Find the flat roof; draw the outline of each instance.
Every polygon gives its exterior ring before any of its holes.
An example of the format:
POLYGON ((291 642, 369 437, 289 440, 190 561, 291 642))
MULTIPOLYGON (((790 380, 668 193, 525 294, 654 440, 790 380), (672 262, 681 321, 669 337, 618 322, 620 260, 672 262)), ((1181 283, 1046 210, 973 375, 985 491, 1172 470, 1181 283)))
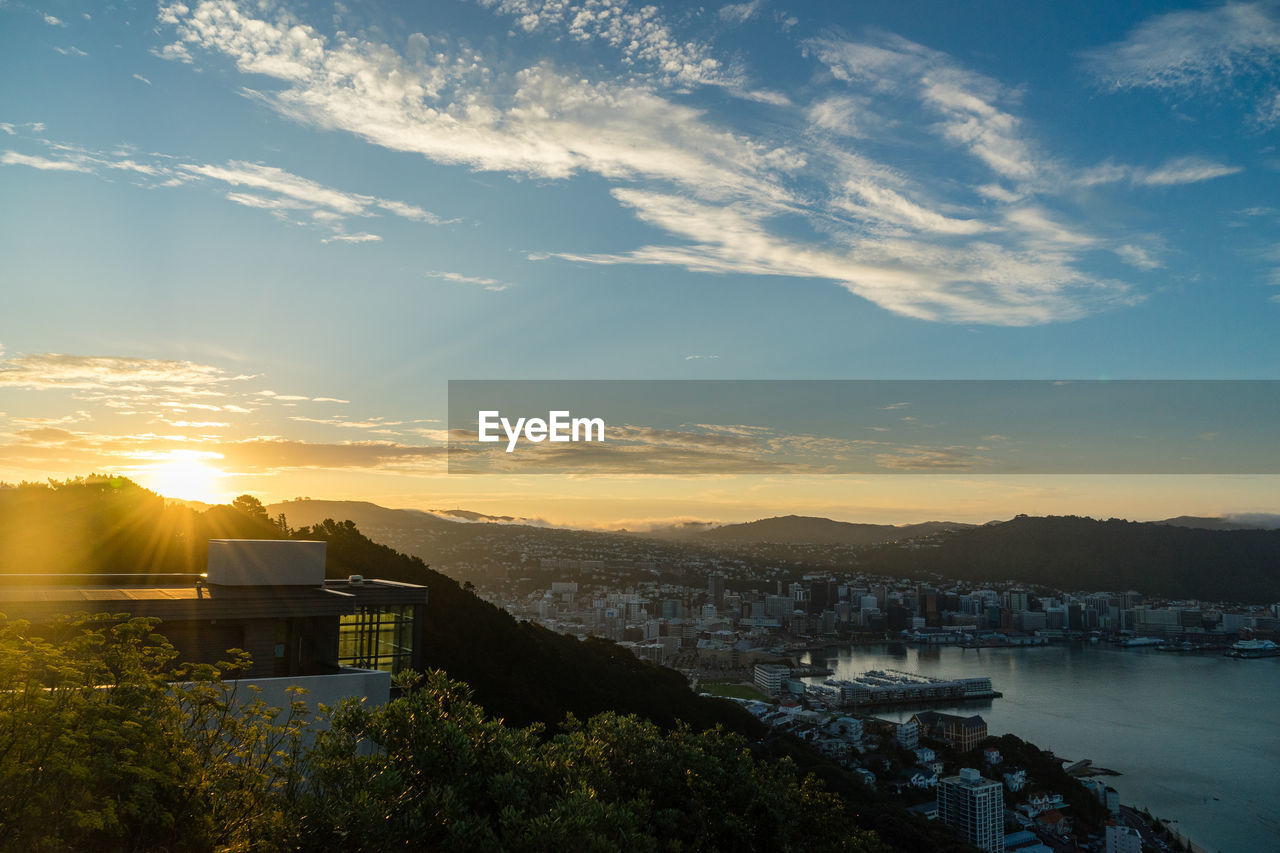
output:
POLYGON ((369 580, 354 584, 344 579, 321 586, 222 586, 197 583, 150 585, 143 583, 92 584, 83 582, 75 585, 62 585, 52 576, 44 583, 32 582, 32 575, 0 584, 0 612, 8 617, 36 620, 63 614, 90 612, 128 613, 133 616, 153 616, 166 621, 225 619, 252 619, 353 614, 358 606, 375 606, 427 604, 426 586, 369 580))

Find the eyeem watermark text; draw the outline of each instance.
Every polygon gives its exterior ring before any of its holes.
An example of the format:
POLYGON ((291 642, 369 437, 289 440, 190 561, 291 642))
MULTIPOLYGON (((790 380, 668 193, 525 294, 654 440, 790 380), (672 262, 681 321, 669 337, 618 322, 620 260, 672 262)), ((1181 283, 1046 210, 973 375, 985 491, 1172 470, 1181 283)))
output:
POLYGON ((605 441, 605 424, 602 418, 574 418, 568 410, 550 411, 546 419, 519 417, 513 423, 496 410, 483 410, 478 412, 478 441, 483 442, 499 442, 503 437, 498 433, 500 427, 507 440, 506 452, 512 453, 521 438, 537 444, 543 441, 558 442, 605 441))

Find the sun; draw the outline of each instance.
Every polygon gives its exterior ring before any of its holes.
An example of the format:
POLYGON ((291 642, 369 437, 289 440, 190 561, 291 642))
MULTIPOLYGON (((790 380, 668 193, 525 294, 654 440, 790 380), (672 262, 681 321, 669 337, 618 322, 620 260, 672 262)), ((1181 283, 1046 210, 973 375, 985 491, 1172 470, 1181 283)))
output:
POLYGON ((139 471, 137 479, 150 489, 165 497, 209 503, 223 502, 226 496, 221 481, 228 474, 210 465, 207 461, 212 454, 189 451, 171 451, 161 460, 139 471))

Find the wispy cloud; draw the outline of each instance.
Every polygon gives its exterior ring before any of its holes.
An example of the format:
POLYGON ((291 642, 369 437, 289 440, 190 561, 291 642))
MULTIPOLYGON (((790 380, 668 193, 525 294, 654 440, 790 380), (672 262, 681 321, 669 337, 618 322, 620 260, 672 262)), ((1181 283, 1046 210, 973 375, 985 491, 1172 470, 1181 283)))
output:
POLYGON ((149 86, 153 86, 152 81, 142 75, 137 73, 132 73, 132 78, 141 82, 149 86))
POLYGON ((56 160, 34 155, 27 155, 10 150, 0 153, 0 163, 7 165, 21 165, 45 171, 67 171, 87 173, 93 171, 87 164, 70 160, 60 159, 56 160))
MULTIPOLYGON (((1201 10, 1184 10, 1152 16, 1133 29, 1125 40, 1086 52, 1083 60, 1100 85, 1111 90, 1146 89, 1173 91, 1223 91, 1242 76, 1275 81, 1280 67, 1280 6, 1273 2, 1229 3, 1201 10)), ((1273 125, 1280 116, 1276 109, 1280 94, 1273 85, 1256 105, 1255 118, 1264 125, 1273 125)))
POLYGON ((50 14, 45 14, 43 17, 45 23, 51 26, 61 27, 65 27, 66 23, 60 19, 50 14))
POLYGON ((53 50, 65 56, 88 57, 88 53, 74 46, 63 47, 55 46, 53 50))
MULTIPOLYGON (((1072 194, 1194 183, 1235 173, 1238 168, 1206 159, 1180 158, 1155 167, 1111 166, 1080 170, 1054 155, 1018 115, 1020 91, 968 68, 949 55, 889 34, 873 33, 858 41, 831 37, 806 41, 803 49, 827 77, 808 106, 759 95, 793 119, 746 133, 691 107, 680 91, 710 84, 752 98, 745 72, 714 54, 710 42, 677 34, 678 27, 656 10, 616 0, 480 0, 526 36, 595 45, 618 51, 623 67, 610 78, 593 61, 584 72, 563 55, 518 67, 460 40, 413 34, 400 51, 374 37, 345 30, 330 36, 275 3, 202 2, 162 6, 159 20, 176 39, 159 54, 178 60, 221 55, 254 80, 246 96, 300 123, 350 133, 389 150, 418 153, 434 162, 558 181, 586 173, 606 180, 618 205, 666 235, 653 244, 609 253, 540 251, 529 256, 599 264, 660 264, 708 273, 765 275, 831 281, 887 310, 921 320, 1022 325, 1063 321, 1141 300, 1131 285, 1094 272, 1094 253, 1120 253, 1142 242, 1132 235, 1117 236, 1073 207, 1072 194), (915 145, 926 138, 942 155, 923 172, 917 159, 900 168, 873 158, 876 149, 892 155, 896 134, 915 145)), ((381 201, 319 200, 312 186, 259 187, 240 178, 230 199, 281 215, 309 206, 316 221, 384 212, 412 216, 381 201)), ((721 21, 746 20, 760 7, 747 2, 724 8, 721 21)), ((497 288, 496 280, 465 276, 450 280, 497 288)), ((234 162, 209 170, 247 171, 234 162)), ((330 239, 356 240, 343 229, 330 239)), ((268 182, 262 167, 249 177, 268 182)))
POLYGON ((724 5, 717 12, 721 20, 731 23, 738 24, 744 23, 757 15, 763 5, 762 0, 751 0, 751 2, 724 5))
POLYGON ((665 83, 716 85, 742 89, 742 80, 713 55, 711 47, 702 41, 679 39, 655 5, 632 6, 625 0, 587 0, 577 3, 560 0, 477 0, 481 5, 513 18, 513 26, 525 32, 562 32, 579 41, 600 41, 619 51, 625 64, 635 67, 645 76, 658 79, 665 83))
POLYGON ((229 374, 217 367, 182 361, 102 356, 82 356, 52 353, 7 356, 0 360, 0 387, 32 389, 90 389, 163 385, 174 387, 193 386, 201 387, 247 378, 229 374))
MULTIPOLYGON (((68 171, 107 176, 114 172, 129 172, 152 180, 147 186, 168 188, 203 184, 237 188, 223 194, 227 200, 243 206, 269 211, 286 221, 295 222, 298 211, 307 214, 311 223, 329 234, 323 242, 372 242, 382 240, 381 236, 365 232, 347 233, 345 225, 348 219, 368 219, 388 215, 432 225, 449 224, 457 220, 446 220, 416 205, 397 200, 344 191, 266 164, 235 161, 219 164, 183 163, 168 155, 100 151, 73 144, 40 139, 45 155, 33 155, 11 150, 0 153, 0 164, 25 166, 48 171, 68 171)), ((7 135, 18 135, 14 125, 4 125, 7 135)))
POLYGON ((1243 168, 1200 157, 1189 156, 1172 159, 1154 168, 1145 168, 1108 163, 1082 171, 1076 181, 1084 187, 1110 183, 1125 182, 1137 186, 1160 187, 1198 183, 1240 173, 1243 168))
POLYGON ((449 281, 477 286, 490 291, 499 292, 510 288, 512 284, 492 278, 469 276, 454 272, 428 271, 426 275, 430 277, 449 281))

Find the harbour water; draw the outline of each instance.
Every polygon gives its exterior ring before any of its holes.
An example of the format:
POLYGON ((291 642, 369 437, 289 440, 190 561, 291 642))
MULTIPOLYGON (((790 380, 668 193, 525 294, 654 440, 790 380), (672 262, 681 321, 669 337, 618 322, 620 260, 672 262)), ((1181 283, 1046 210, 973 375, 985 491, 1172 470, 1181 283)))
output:
MULTIPOLYGON (((824 660, 839 680, 872 669, 893 668, 939 678, 989 676, 1003 698, 940 709, 984 716, 992 734, 1011 733, 1072 760, 1085 759, 1123 774, 1106 780, 1119 790, 1121 801, 1174 821, 1183 834, 1212 852, 1280 850, 1280 671, 1280 658, 1238 661, 1215 653, 1183 654, 1079 642, 1027 648, 924 648, 894 645, 829 649, 824 660)), ((882 714, 895 719, 910 717, 909 711, 882 714)))

